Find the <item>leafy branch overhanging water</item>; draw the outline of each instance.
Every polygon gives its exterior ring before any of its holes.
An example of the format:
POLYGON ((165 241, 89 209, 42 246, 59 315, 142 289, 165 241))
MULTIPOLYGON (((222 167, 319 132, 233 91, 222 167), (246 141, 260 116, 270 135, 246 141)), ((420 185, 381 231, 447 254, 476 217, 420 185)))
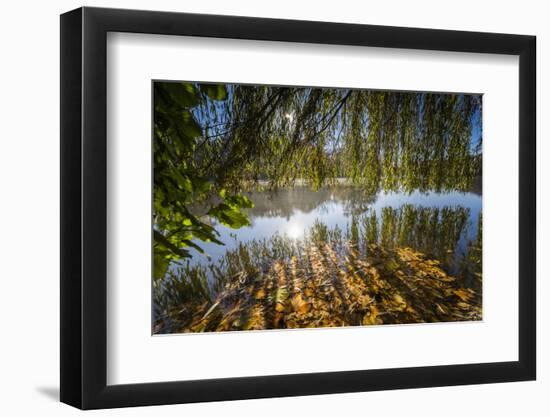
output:
POLYGON ((189 247, 202 252, 200 241, 222 244, 208 218, 237 229, 250 223, 245 211, 254 204, 243 192, 263 188, 271 190, 301 182, 315 189, 342 181, 359 187, 370 197, 381 191, 433 191, 468 190, 481 170, 480 95, 393 92, 362 90, 154 82, 154 262, 156 279, 163 278, 171 261, 190 257, 189 247), (472 140, 475 131, 478 137, 472 140))

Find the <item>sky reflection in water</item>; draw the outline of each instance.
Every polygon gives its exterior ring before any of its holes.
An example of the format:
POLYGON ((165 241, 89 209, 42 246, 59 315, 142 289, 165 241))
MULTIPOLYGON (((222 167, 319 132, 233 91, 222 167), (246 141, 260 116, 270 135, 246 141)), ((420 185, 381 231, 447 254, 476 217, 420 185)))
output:
MULTIPOLYGON (((305 187, 296 187, 281 190, 276 193, 251 193, 249 196, 256 206, 248 211, 252 225, 235 230, 215 223, 216 230, 220 233, 220 239, 226 246, 209 243, 199 242, 210 258, 195 251, 189 263, 206 265, 211 262, 217 263, 227 251, 238 246, 239 242, 245 243, 254 240, 268 239, 277 233, 293 239, 301 239, 317 220, 331 228, 338 227, 344 232, 350 228, 352 217, 358 218, 375 213, 380 233, 384 221, 389 222, 386 215, 394 213, 403 213, 403 209, 408 205, 409 220, 413 218, 414 225, 409 224, 406 233, 412 235, 405 238, 401 235, 393 239, 405 239, 408 245, 417 250, 427 252, 429 245, 441 245, 441 236, 434 236, 445 232, 440 222, 435 229, 426 224, 435 218, 442 222, 444 209, 448 220, 453 217, 450 235, 442 238, 446 242, 453 241, 455 261, 466 252, 468 242, 476 239, 477 235, 479 214, 482 207, 482 199, 480 195, 471 192, 429 193, 414 192, 410 194, 398 193, 379 193, 374 200, 367 198, 358 190, 351 187, 334 187, 313 191, 305 187), (421 220, 423 212, 424 224, 418 224, 421 220)), ((431 257, 442 258, 439 248, 431 248, 431 257)), ((396 234, 404 232, 397 226, 392 233, 396 234)))

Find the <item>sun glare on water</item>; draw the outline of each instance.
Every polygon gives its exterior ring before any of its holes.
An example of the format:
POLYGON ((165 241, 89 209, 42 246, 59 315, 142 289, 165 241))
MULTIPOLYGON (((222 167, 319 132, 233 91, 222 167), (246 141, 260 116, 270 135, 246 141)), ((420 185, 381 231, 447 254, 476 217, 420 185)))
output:
POLYGON ((302 228, 297 224, 290 224, 286 230, 286 235, 290 238, 294 239, 298 239, 302 236, 303 232, 302 228))

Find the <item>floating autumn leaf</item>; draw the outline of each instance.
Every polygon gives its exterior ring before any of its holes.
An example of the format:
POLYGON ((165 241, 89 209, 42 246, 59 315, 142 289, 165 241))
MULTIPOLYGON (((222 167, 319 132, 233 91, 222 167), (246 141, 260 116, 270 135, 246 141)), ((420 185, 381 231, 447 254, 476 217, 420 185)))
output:
POLYGON ((298 312, 301 314, 306 314, 310 309, 310 304, 303 300, 301 294, 297 294, 292 298, 291 303, 294 310, 294 311, 298 312))
POLYGON ((266 294, 266 293, 264 289, 265 288, 261 288, 255 293, 255 297, 257 300, 261 300, 265 298, 266 294))

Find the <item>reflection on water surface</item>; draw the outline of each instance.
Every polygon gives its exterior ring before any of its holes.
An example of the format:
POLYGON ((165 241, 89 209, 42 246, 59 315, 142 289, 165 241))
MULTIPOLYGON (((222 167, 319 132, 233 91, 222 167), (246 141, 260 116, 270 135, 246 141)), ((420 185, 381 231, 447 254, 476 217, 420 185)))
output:
POLYGON ((345 233, 351 233, 352 224, 356 223, 358 229, 368 232, 370 241, 388 246, 408 246, 442 262, 449 273, 457 273, 461 262, 467 253, 469 242, 477 239, 479 217, 481 210, 482 199, 480 195, 470 192, 438 193, 434 192, 392 193, 380 193, 374 198, 365 196, 361 190, 348 186, 326 187, 316 191, 306 187, 283 188, 276 192, 255 192, 247 194, 255 206, 247 211, 252 225, 235 230, 220 224, 214 224, 224 245, 200 242, 206 255, 194 252, 191 264, 206 264, 218 262, 228 251, 236 248, 239 244, 268 238, 277 234, 296 240, 303 239, 316 222, 322 223, 330 229, 337 227, 345 233))

